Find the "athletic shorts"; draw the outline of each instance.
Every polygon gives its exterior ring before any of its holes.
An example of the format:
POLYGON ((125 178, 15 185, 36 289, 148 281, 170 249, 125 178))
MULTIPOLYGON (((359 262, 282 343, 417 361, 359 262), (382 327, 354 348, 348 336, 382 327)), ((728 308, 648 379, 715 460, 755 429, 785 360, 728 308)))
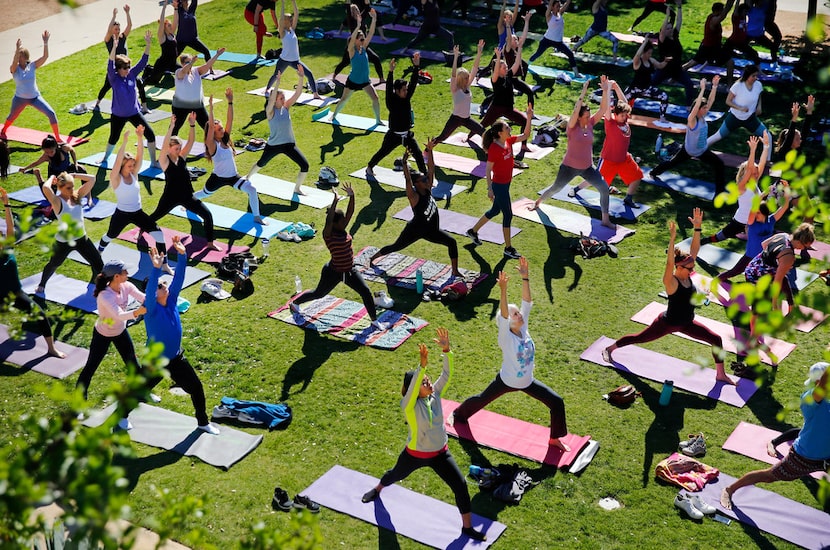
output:
POLYGON ((788 455, 773 467, 772 473, 776 481, 793 481, 818 471, 825 471, 830 463, 824 460, 813 460, 805 458, 790 448, 788 455))
POLYGON ((370 82, 362 83, 357 83, 353 81, 348 77, 345 84, 345 87, 354 91, 359 91, 364 89, 372 83, 370 82))
POLYGON ((719 45, 717 46, 707 46, 701 44, 693 58, 693 59, 699 63, 722 64, 726 62, 723 59, 723 47, 719 45))
POLYGON ((603 178, 606 182, 610 186, 617 175, 621 178, 625 185, 628 185, 643 178, 643 172, 634 159, 632 155, 628 153, 626 159, 621 162, 613 162, 606 159, 601 159, 598 169, 603 178))

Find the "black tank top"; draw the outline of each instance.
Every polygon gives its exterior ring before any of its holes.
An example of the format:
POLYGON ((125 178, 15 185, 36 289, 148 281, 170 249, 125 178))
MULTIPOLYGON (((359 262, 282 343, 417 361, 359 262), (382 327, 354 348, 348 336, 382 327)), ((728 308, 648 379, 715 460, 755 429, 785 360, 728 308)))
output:
POLYGON ((71 159, 70 155, 59 149, 58 149, 53 157, 49 159, 47 171, 49 176, 56 176, 63 172, 69 172, 71 165, 71 159))
POLYGON ((697 291, 696 286, 692 283, 687 288, 681 284, 679 279, 675 277, 678 281, 678 288, 674 293, 668 296, 668 306, 665 315, 665 319, 670 325, 677 326, 689 324, 694 318, 694 306, 692 302, 692 298, 697 291))
POLYGON ((161 54, 156 64, 161 66, 164 70, 175 71, 177 67, 177 60, 178 50, 177 41, 175 35, 166 35, 165 42, 160 45, 161 49, 161 54))
POLYGON ((418 201, 413 209, 413 222, 421 226, 432 227, 438 228, 438 220, 437 206, 431 194, 419 195, 418 201))
POLYGON ((505 77, 499 77, 493 84, 493 97, 492 104, 498 106, 512 109, 514 104, 514 97, 512 79, 509 69, 505 77))
POLYGON ((186 199, 194 194, 194 190, 187 167, 185 159, 180 156, 177 162, 173 162, 168 155, 169 162, 165 174, 165 183, 164 194, 170 195, 180 199, 186 199))
MULTIPOLYGON (((126 45, 127 39, 122 33, 119 37, 118 42, 116 46, 116 55, 127 55, 127 49, 126 45)), ((115 38, 113 35, 110 39, 105 42, 106 49, 108 54, 112 51, 113 43, 115 42, 115 38)))
POLYGON ((640 67, 636 70, 630 87, 641 89, 646 89, 650 87, 652 83, 652 74, 654 71, 654 67, 650 61, 648 65, 643 61, 641 61, 640 67))

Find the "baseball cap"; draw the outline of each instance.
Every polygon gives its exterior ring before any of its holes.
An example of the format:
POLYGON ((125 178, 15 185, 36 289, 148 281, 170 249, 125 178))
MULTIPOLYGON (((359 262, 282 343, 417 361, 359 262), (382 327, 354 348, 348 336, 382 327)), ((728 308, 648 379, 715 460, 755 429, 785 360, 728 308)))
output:
POLYGON ((819 362, 812 365, 809 369, 808 379, 805 382, 805 386, 816 385, 830 365, 830 363, 824 362, 819 362))
POLYGON ((126 268, 124 262, 117 260, 109 260, 104 266, 102 272, 106 277, 112 277, 123 272, 126 268))

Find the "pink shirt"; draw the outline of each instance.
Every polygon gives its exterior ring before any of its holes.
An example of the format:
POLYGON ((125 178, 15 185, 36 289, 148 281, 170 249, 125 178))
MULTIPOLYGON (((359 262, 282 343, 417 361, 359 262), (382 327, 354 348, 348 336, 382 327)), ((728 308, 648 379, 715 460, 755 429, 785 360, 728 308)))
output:
POLYGON ((572 127, 567 128, 566 132, 568 140, 567 149, 562 163, 571 168, 580 170, 590 168, 593 163, 592 157, 593 147, 593 131, 594 127, 593 122, 589 120, 587 127, 583 129, 579 123, 572 127))
POLYGON ((97 298, 98 318, 95 324, 95 328, 102 336, 111 337, 117 336, 125 330, 127 320, 134 318, 134 311, 125 311, 131 297, 141 303, 145 301, 145 295, 138 290, 132 283, 126 282, 121 284, 118 292, 109 287, 99 293, 97 298))
POLYGON ((631 135, 630 125, 626 124, 621 126, 612 118, 606 117, 604 126, 606 135, 600 157, 611 162, 623 162, 627 158, 631 135))

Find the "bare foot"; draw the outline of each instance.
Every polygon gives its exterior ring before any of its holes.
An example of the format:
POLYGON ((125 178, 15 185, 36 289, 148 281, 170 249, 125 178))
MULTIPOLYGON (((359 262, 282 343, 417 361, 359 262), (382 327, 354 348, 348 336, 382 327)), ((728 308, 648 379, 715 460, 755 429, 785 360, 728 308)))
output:
POLYGON ((770 457, 777 458, 780 456, 773 442, 769 441, 767 444, 767 453, 770 457))
POLYGON ((210 250, 217 251, 221 251, 222 249, 213 241, 212 241, 207 244, 206 248, 210 250))
POLYGON ((722 507, 728 510, 732 510, 732 502, 731 495, 727 488, 724 488, 721 494, 720 499, 720 503, 722 507))
POLYGON ((569 446, 564 443, 558 438, 551 438, 549 441, 549 445, 560 449, 565 452, 569 452, 571 450, 569 446))
POLYGON ((314 97, 315 100, 321 100, 325 99, 323 97, 318 94, 320 93, 315 93, 313 97, 314 97))
POLYGON ((48 350, 48 355, 62 359, 66 357, 66 354, 54 348, 48 350))
POLYGON ((268 225, 268 222, 260 216, 255 216, 254 219, 255 223, 257 223, 261 225, 268 225))
POLYGON ((729 376, 725 374, 721 375, 720 374, 716 376, 716 380, 720 382, 722 382, 726 384, 736 386, 736 382, 732 380, 729 376))
POLYGON ((539 201, 535 201, 533 205, 532 206, 528 206, 528 210, 533 211, 537 210, 539 207, 539 201))
POLYGON ((162 264, 162 270, 169 275, 174 275, 174 271, 167 262, 166 262, 162 264))
POLYGON ((306 194, 300 188, 296 187, 295 188, 293 192, 294 194, 299 195, 305 196, 306 194))
POLYGON ((616 230, 616 224, 613 223, 609 221, 602 221, 601 224, 602 225, 610 229, 615 230, 616 230))

